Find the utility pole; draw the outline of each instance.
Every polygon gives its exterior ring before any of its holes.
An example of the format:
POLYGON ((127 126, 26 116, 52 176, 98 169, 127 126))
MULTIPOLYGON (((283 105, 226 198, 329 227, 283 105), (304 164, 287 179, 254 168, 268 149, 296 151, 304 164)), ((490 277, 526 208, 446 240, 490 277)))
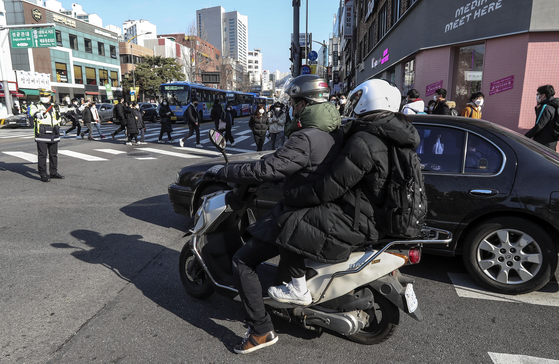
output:
POLYGON ((293 43, 292 47, 293 51, 293 67, 292 76, 296 77, 300 75, 301 64, 301 60, 299 38, 299 13, 301 2, 301 0, 292 0, 293 8, 293 43))

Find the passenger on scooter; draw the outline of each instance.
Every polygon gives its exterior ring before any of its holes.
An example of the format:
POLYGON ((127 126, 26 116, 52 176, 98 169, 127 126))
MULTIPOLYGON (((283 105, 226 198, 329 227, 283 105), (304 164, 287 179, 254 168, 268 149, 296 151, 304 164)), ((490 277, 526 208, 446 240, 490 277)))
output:
MULTIPOLYGON (((325 80, 315 75, 303 75, 292 79, 286 89, 292 105, 293 122, 286 126, 285 133, 289 138, 285 144, 274 152, 253 163, 213 167, 207 171, 205 177, 216 177, 226 181, 244 184, 271 182, 284 179, 284 188, 289 189, 306 182, 323 178, 341 149, 343 141, 340 116, 335 106, 328 102, 329 89, 325 80)), ((247 230, 252 234, 252 239, 237 252, 233 258, 233 266, 237 288, 246 310, 246 319, 249 329, 243 341, 234 348, 235 352, 245 354, 273 344, 278 340, 270 316, 265 309, 260 282, 256 272, 257 265, 280 254, 282 261, 290 261, 289 275, 295 278, 291 286, 297 293, 296 299, 299 304, 306 305, 312 303, 312 298, 306 287, 304 258, 300 253, 305 250, 314 251, 326 260, 332 259, 328 254, 336 249, 325 250, 317 249, 312 245, 314 241, 303 241, 296 230, 284 231, 283 225, 293 226, 290 216, 297 210, 289 208, 281 201, 247 230)), ((285 272, 280 261, 278 272, 285 272)), ((300 221, 302 225, 312 223, 304 219, 300 221)))
MULTIPOLYGON (((349 103, 346 107, 351 108, 357 118, 344 126, 345 140, 347 140, 342 151, 324 177, 310 181, 285 189, 283 202, 287 206, 298 209, 295 215, 300 214, 301 218, 314 208, 324 206, 329 211, 324 214, 336 228, 335 232, 347 246, 354 244, 354 235, 360 234, 362 240, 356 245, 371 244, 383 237, 377 226, 375 220, 375 211, 380 211, 384 204, 387 191, 387 180, 390 170, 390 150, 391 144, 401 147, 416 149, 420 142, 419 134, 408 118, 398 111, 401 98, 401 94, 397 87, 385 80, 373 79, 363 83, 353 90, 349 98, 349 103), (355 187, 358 183, 361 188, 360 199, 356 201, 355 187), (359 210, 359 220, 355 222, 355 213, 359 210)), ((280 287, 269 287, 269 296, 283 303, 283 298, 276 293, 286 288, 280 287)), ((301 236, 305 239, 313 239, 313 235, 309 234, 301 236)), ((292 227, 284 224, 284 230, 288 230, 292 227)), ((283 264, 290 265, 289 261, 282 261, 283 264)))

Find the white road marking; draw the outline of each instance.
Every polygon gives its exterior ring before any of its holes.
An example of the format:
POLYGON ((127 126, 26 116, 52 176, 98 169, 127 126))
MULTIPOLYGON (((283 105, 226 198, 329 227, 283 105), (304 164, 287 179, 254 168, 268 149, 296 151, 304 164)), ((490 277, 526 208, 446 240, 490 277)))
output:
POLYGON ((114 155, 123 154, 127 154, 125 153, 127 152, 118 150, 110 149, 93 149, 100 152, 111 154, 114 155))
POLYGON ((155 160, 158 158, 152 157, 138 157, 134 159, 141 160, 155 160))
POLYGON ((513 296, 491 292, 480 287, 471 279, 469 275, 465 274, 448 273, 449 276, 459 297, 466 298, 482 299, 507 302, 516 303, 523 303, 547 306, 559 307, 559 295, 558 288, 556 283, 550 283, 541 290, 527 294, 513 296))
POLYGON ((541 358, 523 355, 505 354, 488 352, 489 355, 494 364, 559 364, 559 360, 541 358))
POLYGON ((2 152, 5 154, 20 158, 32 163, 36 163, 38 162, 38 158, 36 154, 27 153, 25 152, 2 152))
POLYGON ((191 152, 204 154, 221 156, 222 155, 220 152, 207 150, 200 148, 183 147, 177 146, 179 147, 172 147, 175 149, 179 150, 183 150, 191 152))
POLYGON ((162 150, 157 149, 153 148, 138 148, 137 150, 147 151, 149 152, 172 156, 189 159, 192 158, 202 158, 202 156, 193 155, 184 153, 180 153, 162 150))
POLYGON ((72 151, 68 150, 59 150, 59 154, 60 154, 80 159, 87 161, 107 161, 107 159, 102 158, 82 153, 72 151))

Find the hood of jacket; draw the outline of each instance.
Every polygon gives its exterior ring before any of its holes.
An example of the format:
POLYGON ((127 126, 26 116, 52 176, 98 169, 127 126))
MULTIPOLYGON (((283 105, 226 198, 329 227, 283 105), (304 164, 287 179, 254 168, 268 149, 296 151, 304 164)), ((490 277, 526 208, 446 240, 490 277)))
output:
POLYGON ((559 98, 553 98, 552 96, 552 98, 544 100, 542 103, 543 104, 549 104, 547 105, 554 107, 557 111, 559 108, 559 98))
POLYGON ((292 120, 285 128, 285 133, 288 138, 293 132, 301 129, 310 128, 315 128, 329 133, 338 129, 341 125, 341 117, 336 107, 331 102, 326 102, 318 104, 307 105, 302 111, 299 117, 292 120))
POLYGON ((365 116, 359 119, 353 120, 349 126, 348 124, 348 137, 358 132, 364 131, 390 141, 399 147, 417 149, 420 143, 420 139, 419 134, 411 122, 406 122, 399 119, 394 112, 386 115, 378 115, 373 114, 365 116))

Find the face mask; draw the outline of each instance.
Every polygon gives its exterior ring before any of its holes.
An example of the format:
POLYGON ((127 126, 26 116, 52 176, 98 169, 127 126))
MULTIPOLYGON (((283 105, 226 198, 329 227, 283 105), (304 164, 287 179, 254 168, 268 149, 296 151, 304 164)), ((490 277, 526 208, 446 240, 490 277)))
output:
POLYGON ((41 103, 49 103, 50 101, 50 97, 41 97, 40 99, 41 103))
POLYGON ((265 113, 264 112, 264 109, 260 109, 259 112, 261 114, 265 113))
POLYGON ((344 105, 346 102, 345 98, 344 100, 342 100, 341 99, 340 104, 344 105))
POLYGON ((482 105, 483 107, 484 100, 482 99, 477 99, 479 100, 475 100, 475 103, 476 105, 481 107, 482 105))
POLYGON ((227 110, 230 111, 231 109, 231 107, 228 107, 227 110))
POLYGON ((437 95, 434 95, 433 98, 435 101, 439 98, 438 97, 437 95))
POLYGON ((536 100, 538 104, 539 102, 540 104, 541 100, 540 96, 536 96, 536 100))
POLYGON ((163 105, 167 105, 167 102, 163 102, 163 105))
POLYGON ((275 108, 275 112, 279 112, 280 110, 280 108, 275 108))
POLYGON ((429 109, 431 111, 435 108, 432 106, 430 106, 429 109))

